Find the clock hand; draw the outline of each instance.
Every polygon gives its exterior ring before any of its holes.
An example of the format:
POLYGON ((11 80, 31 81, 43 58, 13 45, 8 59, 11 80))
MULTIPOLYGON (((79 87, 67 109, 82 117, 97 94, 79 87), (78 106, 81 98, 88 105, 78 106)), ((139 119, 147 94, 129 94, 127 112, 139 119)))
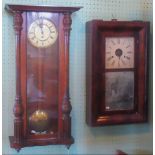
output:
POLYGON ((42 37, 44 34, 44 32, 42 27, 41 29, 42 37))
POLYGON ((41 36, 43 39, 44 34, 43 27, 44 26, 40 24, 40 26, 39 26, 41 30, 41 36))
POLYGON ((39 21, 39 26, 41 30, 41 33, 42 37, 41 35, 42 39, 44 34, 43 29, 43 20, 42 17, 39 21))

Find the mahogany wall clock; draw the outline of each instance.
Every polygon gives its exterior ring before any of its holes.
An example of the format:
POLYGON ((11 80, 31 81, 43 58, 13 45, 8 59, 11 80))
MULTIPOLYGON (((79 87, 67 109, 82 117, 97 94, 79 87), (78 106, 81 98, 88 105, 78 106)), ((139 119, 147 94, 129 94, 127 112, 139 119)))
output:
POLYGON ((14 122, 14 136, 10 136, 10 141, 11 147, 19 151, 22 147, 38 145, 62 144, 68 147, 75 141, 71 135, 71 119, 70 115, 71 109, 71 105, 69 99, 69 39, 72 21, 71 16, 72 12, 78 11, 81 7, 62 7, 40 6, 11 5, 10 5, 6 5, 6 10, 14 15, 14 27, 16 38, 16 100, 14 108, 14 113, 15 117, 14 122))
POLYGON ((134 123, 143 122, 147 121, 147 67, 148 69, 147 61, 148 49, 149 27, 149 22, 131 21, 119 21, 115 20, 109 21, 94 20, 87 22, 86 26, 87 52, 87 81, 87 114, 86 116, 87 124, 91 126, 96 126, 112 124, 134 123))

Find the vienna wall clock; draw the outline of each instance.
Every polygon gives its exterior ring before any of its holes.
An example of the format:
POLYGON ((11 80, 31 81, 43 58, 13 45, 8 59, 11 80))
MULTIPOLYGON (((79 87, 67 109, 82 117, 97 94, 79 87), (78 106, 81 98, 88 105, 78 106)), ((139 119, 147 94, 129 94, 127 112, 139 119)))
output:
POLYGON ((87 98, 87 123, 92 126, 96 126, 112 124, 132 123, 145 122, 147 119, 147 67, 148 49, 149 27, 149 22, 131 21, 130 22, 124 21, 119 21, 115 20, 109 21, 93 20, 86 23, 87 54, 86 58, 87 64, 87 98))
POLYGON ((6 10, 14 15, 14 27, 16 39, 16 100, 14 108, 14 113, 15 117, 14 122, 14 136, 10 136, 10 141, 11 147, 19 151, 22 147, 39 145, 62 144, 68 147, 75 141, 71 135, 71 119, 70 115, 71 109, 71 105, 69 99, 69 39, 72 21, 71 16, 72 12, 78 11, 81 7, 62 7, 40 6, 11 5, 6 5, 6 10))

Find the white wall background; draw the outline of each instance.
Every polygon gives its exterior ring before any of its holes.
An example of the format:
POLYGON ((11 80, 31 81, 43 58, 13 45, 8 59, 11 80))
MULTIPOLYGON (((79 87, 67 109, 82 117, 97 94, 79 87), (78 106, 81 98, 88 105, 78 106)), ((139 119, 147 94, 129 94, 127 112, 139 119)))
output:
POLYGON ((3 154, 8 155, 13 155, 18 153, 15 150, 10 148, 8 136, 13 134, 13 115, 12 111, 14 103, 15 93, 15 38, 13 28, 13 19, 4 9, 5 3, 20 4, 67 6, 83 6, 84 8, 72 15, 73 19, 71 36, 70 55, 70 91, 71 101, 73 109, 71 113, 72 117, 72 134, 75 139, 75 143, 73 144, 68 152, 65 146, 53 146, 31 147, 23 148, 19 154, 30 155, 34 154, 38 155, 55 154, 97 154, 110 155, 115 154, 115 149, 121 149, 126 152, 134 155, 143 154, 152 154, 152 139, 153 135, 152 130, 152 79, 152 32, 153 10, 152 6, 153 0, 3 0, 3 26, 2 30, 3 34, 3 55, 2 59, 3 63, 3 103, 2 107, 3 113, 3 154), (115 18, 119 20, 146 20, 151 22, 150 51, 150 62, 149 97, 149 122, 144 124, 121 125, 92 128, 88 127, 85 122, 85 116, 86 112, 85 105, 86 104, 85 99, 85 61, 86 57, 85 44, 85 22, 94 19, 112 20, 110 19, 115 18))

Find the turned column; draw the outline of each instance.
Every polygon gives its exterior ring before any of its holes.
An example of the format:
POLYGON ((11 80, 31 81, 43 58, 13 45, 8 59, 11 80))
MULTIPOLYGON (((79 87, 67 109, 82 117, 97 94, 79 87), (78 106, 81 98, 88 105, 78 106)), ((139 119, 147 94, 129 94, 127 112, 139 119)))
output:
POLYGON ((72 21, 71 18, 71 14, 69 13, 65 13, 63 18, 64 32, 65 50, 64 48, 65 52, 64 50, 65 56, 65 79, 64 77, 65 85, 65 94, 63 100, 62 106, 63 118, 63 127, 64 139, 70 139, 71 137, 71 120, 70 113, 72 108, 70 103, 69 90, 69 42, 71 26, 72 21))
POLYGON ((22 116, 23 112, 21 96, 21 82, 20 69, 21 71, 20 65, 21 61, 20 63, 21 45, 21 33, 23 20, 22 17, 22 13, 20 12, 14 12, 14 26, 16 42, 16 95, 14 108, 13 110, 15 118, 14 121, 14 143, 16 146, 16 150, 19 151, 21 147, 22 143, 22 138, 23 132, 22 134, 23 122, 22 116))

